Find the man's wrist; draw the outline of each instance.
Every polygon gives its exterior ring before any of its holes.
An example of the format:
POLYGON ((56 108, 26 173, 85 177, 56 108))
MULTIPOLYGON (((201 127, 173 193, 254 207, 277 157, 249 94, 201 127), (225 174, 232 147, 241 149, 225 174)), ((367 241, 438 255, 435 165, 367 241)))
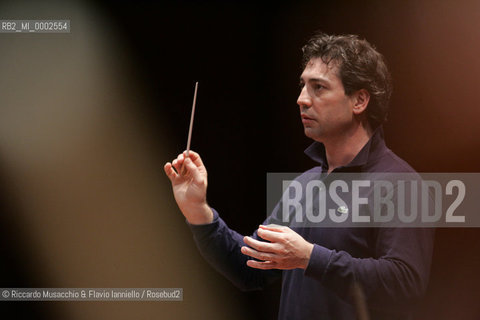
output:
POLYGON ((314 246, 312 243, 307 242, 305 253, 306 251, 306 254, 304 260, 303 266, 301 267, 305 270, 308 266, 310 261, 311 256, 314 246))
POLYGON ((207 205, 209 204, 205 204, 203 205, 198 207, 185 209, 183 210, 182 211, 187 220, 189 224, 194 225, 198 225, 209 224, 213 222, 214 215, 212 209, 207 205))

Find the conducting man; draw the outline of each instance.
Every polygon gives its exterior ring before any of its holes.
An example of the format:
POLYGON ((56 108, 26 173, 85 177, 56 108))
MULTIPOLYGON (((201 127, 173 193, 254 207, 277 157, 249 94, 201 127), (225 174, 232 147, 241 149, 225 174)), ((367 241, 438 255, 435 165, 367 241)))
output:
MULTIPOLYGON (((338 228, 271 226, 271 222, 278 220, 278 207, 251 237, 245 237, 230 229, 206 201, 207 171, 198 153, 191 152, 188 158, 184 152, 163 168, 171 181, 176 202, 189 224, 200 252, 213 266, 243 290, 259 289, 282 277, 282 286, 279 319, 355 319, 355 313, 351 287, 357 283, 363 288, 371 319, 411 319, 413 307, 425 291, 428 280, 433 244, 433 230, 417 228, 338 228)), ((415 172, 410 166, 386 147, 383 137, 382 124, 386 118, 391 90, 391 79, 383 57, 368 42, 353 35, 330 35, 318 33, 303 48, 303 72, 300 77, 301 91, 297 101, 305 134, 315 142, 304 152, 319 164, 302 175, 304 180, 311 173, 333 174, 347 172, 415 172)))

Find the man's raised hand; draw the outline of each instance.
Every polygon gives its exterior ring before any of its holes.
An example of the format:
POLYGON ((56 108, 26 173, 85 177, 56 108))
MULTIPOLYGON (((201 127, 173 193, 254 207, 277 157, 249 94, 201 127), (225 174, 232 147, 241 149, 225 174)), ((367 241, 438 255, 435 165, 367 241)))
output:
POLYGON ((171 182, 175 199, 180 209, 189 223, 194 224, 204 224, 211 223, 213 219, 213 213, 206 200, 207 182, 207 171, 198 153, 190 151, 188 158, 185 151, 176 158, 172 163, 167 162, 164 167, 165 172, 171 182))

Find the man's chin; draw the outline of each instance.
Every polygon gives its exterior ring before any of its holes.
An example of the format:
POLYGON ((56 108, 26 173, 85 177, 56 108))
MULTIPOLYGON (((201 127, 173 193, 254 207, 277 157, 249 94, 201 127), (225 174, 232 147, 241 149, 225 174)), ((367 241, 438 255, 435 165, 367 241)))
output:
POLYGON ((314 128, 304 127, 304 132, 305 136, 306 136, 311 139, 317 141, 321 142, 321 135, 315 130, 312 129, 314 128))

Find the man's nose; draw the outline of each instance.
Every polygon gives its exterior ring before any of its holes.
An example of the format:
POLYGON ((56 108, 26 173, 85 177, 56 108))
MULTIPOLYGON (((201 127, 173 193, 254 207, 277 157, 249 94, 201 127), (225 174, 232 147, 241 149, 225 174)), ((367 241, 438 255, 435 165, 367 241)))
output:
POLYGON ((305 108, 309 108, 312 104, 312 102, 307 90, 306 86, 303 86, 302 90, 301 91, 297 100, 297 103, 301 109, 305 108))

